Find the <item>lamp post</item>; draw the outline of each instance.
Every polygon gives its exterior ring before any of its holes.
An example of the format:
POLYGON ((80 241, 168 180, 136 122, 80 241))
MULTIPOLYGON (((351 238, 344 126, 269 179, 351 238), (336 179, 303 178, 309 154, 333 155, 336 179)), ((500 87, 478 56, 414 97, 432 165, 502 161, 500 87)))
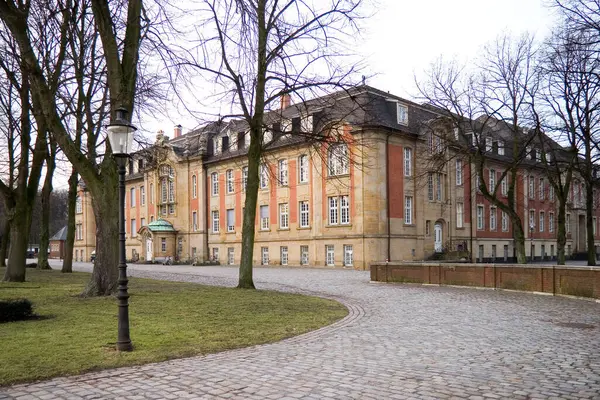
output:
POLYGON ((136 127, 130 124, 127 118, 128 113, 126 109, 122 108, 116 110, 116 117, 107 127, 108 135, 113 155, 118 166, 119 182, 119 238, 118 291, 117 295, 118 303, 118 337, 116 345, 118 351, 132 351, 133 347, 131 342, 129 330, 128 297, 128 286, 125 241, 125 167, 128 161, 129 155, 132 149, 133 133, 137 130, 136 127))

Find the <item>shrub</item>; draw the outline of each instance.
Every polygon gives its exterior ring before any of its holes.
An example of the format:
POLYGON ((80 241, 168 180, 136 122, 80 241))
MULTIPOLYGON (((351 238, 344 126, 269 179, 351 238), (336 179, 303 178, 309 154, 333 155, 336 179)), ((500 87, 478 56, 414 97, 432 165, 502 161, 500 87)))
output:
POLYGON ((24 299, 16 299, 14 300, 0 300, 0 322, 6 322, 23 320, 31 318, 34 316, 33 311, 33 306, 30 300, 24 299))

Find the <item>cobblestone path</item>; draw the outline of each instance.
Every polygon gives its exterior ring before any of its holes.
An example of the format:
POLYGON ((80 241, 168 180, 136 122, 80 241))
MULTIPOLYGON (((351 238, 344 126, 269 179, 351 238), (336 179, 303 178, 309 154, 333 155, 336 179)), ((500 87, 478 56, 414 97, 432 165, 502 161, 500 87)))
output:
MULTIPOLYGON (((596 302, 512 292, 427 286, 370 284, 368 272, 343 270, 255 268, 255 282, 258 288, 297 292, 307 292, 337 299, 349 307, 350 313, 344 320, 323 329, 276 343, 214 354, 135 367, 128 367, 31 384, 0 388, 0 399, 227 399, 596 399, 600 399, 600 304, 596 302)), ((234 286, 237 281, 237 269, 229 267, 134 266, 129 269, 132 276, 234 286)), ((83 270, 90 268, 82 263, 76 268, 83 270)))

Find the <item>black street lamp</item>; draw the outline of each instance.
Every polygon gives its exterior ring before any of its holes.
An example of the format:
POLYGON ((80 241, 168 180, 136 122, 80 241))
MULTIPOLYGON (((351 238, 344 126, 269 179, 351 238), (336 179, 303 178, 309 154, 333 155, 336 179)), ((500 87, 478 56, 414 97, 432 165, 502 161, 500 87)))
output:
POLYGON ((118 303, 118 337, 116 346, 118 351, 133 351, 133 346, 130 338, 129 325, 128 302, 128 287, 125 240, 125 168, 132 148, 133 134, 137 130, 135 126, 131 125, 127 118, 128 113, 126 109, 122 108, 116 110, 116 118, 107 126, 109 142, 118 167, 119 181, 119 262, 118 291, 117 295, 118 303))

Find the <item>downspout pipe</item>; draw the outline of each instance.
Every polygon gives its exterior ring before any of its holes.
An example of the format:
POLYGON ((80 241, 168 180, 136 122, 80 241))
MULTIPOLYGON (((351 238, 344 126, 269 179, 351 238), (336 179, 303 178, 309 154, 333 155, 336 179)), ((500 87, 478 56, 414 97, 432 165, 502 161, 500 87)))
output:
POLYGON ((387 227, 387 255, 386 260, 387 262, 391 261, 391 228, 390 205, 390 175, 389 152, 389 141, 391 133, 388 132, 386 136, 385 156, 386 164, 386 205, 387 227))

